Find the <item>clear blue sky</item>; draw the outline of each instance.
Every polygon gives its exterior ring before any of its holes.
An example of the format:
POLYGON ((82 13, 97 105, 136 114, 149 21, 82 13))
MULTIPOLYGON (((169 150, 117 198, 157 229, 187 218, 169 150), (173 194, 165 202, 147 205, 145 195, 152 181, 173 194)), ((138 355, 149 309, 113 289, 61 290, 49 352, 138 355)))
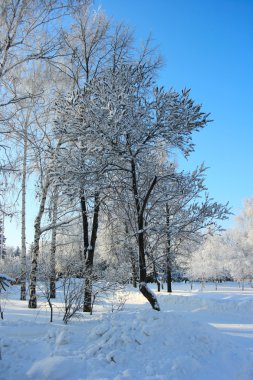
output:
MULTIPOLYGON (((110 15, 118 21, 122 20, 134 28, 137 41, 146 38, 151 31, 155 45, 158 45, 166 65, 161 69, 159 82, 167 88, 172 86, 179 90, 185 87, 191 88, 192 97, 199 103, 203 104, 204 110, 211 113, 211 117, 214 121, 205 129, 194 136, 196 147, 195 153, 191 155, 187 167, 192 168, 204 161, 209 168, 206 182, 211 196, 220 202, 229 201, 234 213, 238 213, 242 205, 242 200, 247 197, 253 196, 253 0, 98 0, 94 3, 100 6, 110 15)), ((230 226, 233 218, 225 225, 230 226)))
MULTIPOLYGON (((95 0, 95 5, 100 6, 117 21, 123 21, 134 29, 137 42, 143 40, 152 32, 154 44, 159 46, 160 51, 164 58, 165 64, 160 73, 159 82, 167 88, 174 87, 179 90, 185 87, 192 89, 192 97, 204 106, 204 111, 211 113, 211 117, 214 121, 205 129, 194 136, 196 150, 182 167, 192 169, 203 162, 210 168, 207 173, 206 183, 211 196, 216 200, 223 203, 229 201, 234 213, 238 213, 242 205, 242 200, 253 195, 253 36, 253 0, 95 0)), ((11 226, 6 220, 7 245, 20 245, 20 233, 13 221, 11 226)), ((33 228, 29 227, 27 239, 31 243, 33 234, 33 228)), ((29 214, 29 226, 33 225, 33 215, 29 214)), ((230 221, 224 224, 228 228, 232 223, 232 216, 230 221)))

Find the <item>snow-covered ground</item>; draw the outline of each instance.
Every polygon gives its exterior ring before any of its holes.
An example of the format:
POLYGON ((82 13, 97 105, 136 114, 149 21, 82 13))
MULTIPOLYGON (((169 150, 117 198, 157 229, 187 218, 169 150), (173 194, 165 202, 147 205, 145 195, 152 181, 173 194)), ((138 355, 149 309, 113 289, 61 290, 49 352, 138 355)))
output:
POLYGON ((107 380, 140 380, 146 379, 153 380, 253 380, 253 289, 247 286, 243 292, 236 284, 228 283, 219 285, 216 292, 214 284, 208 284, 202 291, 199 284, 194 284, 192 291, 189 284, 174 284, 174 294, 168 294, 162 291, 158 296, 162 312, 157 312, 152 310, 141 294, 128 287, 128 298, 123 310, 111 313, 111 303, 100 303, 92 316, 82 314, 79 319, 72 319, 67 326, 62 323, 62 313, 59 302, 54 309, 54 323, 49 323, 49 310, 43 301, 37 310, 27 309, 27 302, 18 301, 19 287, 13 286, 2 305, 5 319, 0 322, 1 351, 0 380, 107 380))

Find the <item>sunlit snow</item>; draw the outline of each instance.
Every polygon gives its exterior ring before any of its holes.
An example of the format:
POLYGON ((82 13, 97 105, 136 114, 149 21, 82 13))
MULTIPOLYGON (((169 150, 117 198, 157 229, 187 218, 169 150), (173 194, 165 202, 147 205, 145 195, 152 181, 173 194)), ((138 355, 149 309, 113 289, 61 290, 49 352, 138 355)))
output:
POLYGON ((162 312, 153 311, 140 293, 129 287, 127 303, 122 311, 112 313, 111 305, 105 300, 96 306, 92 316, 81 313, 78 319, 71 319, 68 325, 63 325, 60 293, 54 307, 54 323, 49 323, 49 311, 42 299, 38 310, 27 309, 27 302, 18 301, 19 288, 15 286, 5 294, 1 293, 4 318, 0 323, 1 349, 0 380, 107 380, 119 380, 123 379, 136 380, 148 379, 171 380, 253 380, 253 289, 247 285, 242 292, 235 283, 222 283, 216 292, 214 284, 209 283, 201 292, 200 284, 194 284, 192 291, 189 284, 174 284, 174 293, 168 294, 163 290, 157 293, 162 312))

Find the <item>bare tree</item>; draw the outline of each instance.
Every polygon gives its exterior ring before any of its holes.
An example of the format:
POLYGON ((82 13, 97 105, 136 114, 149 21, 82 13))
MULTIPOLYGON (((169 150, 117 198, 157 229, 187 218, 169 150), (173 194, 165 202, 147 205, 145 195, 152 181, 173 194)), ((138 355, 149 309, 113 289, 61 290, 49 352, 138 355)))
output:
MULTIPOLYGON (((80 6, 83 2, 71 0, 45 0, 41 1, 33 0, 22 0, 18 1, 2 0, 0 7, 0 28, 1 33, 0 54, 0 79, 4 77, 15 70, 18 66, 34 60, 47 59, 51 59, 58 55, 61 42, 59 38, 59 32, 61 28, 61 19, 72 13, 76 8, 80 6)), ((14 98, 10 101, 17 101, 14 98)))

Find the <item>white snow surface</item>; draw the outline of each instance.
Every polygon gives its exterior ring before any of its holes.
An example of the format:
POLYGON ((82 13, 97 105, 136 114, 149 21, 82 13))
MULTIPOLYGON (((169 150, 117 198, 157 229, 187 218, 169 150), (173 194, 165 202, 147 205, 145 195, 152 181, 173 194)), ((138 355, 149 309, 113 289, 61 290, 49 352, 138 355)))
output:
POLYGON ((134 380, 253 380, 253 289, 247 286, 243 292, 233 284, 221 284, 216 292, 213 284, 208 284, 204 290, 200 291, 200 285, 194 285, 194 291, 190 290, 187 284, 174 284, 174 293, 168 294, 164 291, 157 295, 162 312, 153 311, 145 299, 138 291, 128 288, 129 297, 124 310, 112 313, 106 301, 96 308, 92 316, 82 314, 80 318, 71 320, 67 326, 62 323, 62 314, 59 308, 59 302, 55 302, 54 323, 49 323, 49 311, 43 302, 37 310, 27 309, 27 302, 18 300, 19 286, 12 287, 6 300, 2 301, 2 307, 4 311, 4 319, 0 323, 1 350, 0 373, 0 380, 121 380, 125 379, 134 380))

